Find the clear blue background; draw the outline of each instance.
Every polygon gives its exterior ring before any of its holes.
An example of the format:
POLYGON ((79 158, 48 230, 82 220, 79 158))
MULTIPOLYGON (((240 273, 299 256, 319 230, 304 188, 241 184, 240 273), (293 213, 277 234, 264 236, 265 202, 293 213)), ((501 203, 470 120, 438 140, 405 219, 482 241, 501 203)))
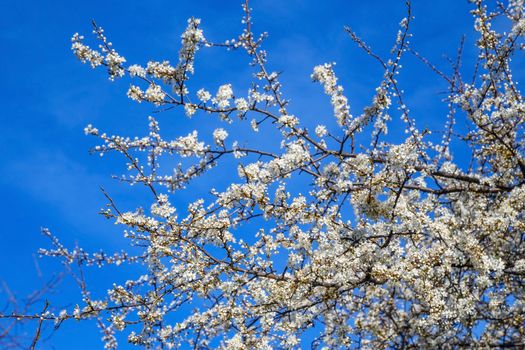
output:
MULTIPOLYGON (((145 64, 149 59, 177 61, 180 37, 189 16, 201 18, 205 36, 213 41, 220 41, 237 36, 242 30, 240 1, 157 1, 10 1, 2 0, 0 10, 0 95, 2 124, 0 130, 0 211, 2 225, 0 231, 0 281, 5 281, 18 296, 22 297, 40 286, 62 267, 50 258, 38 259, 38 269, 33 258, 39 248, 50 246, 40 233, 40 227, 48 227, 68 245, 79 244, 91 250, 106 249, 110 251, 127 248, 119 230, 96 213, 106 203, 98 187, 103 186, 123 205, 131 208, 145 197, 140 191, 135 192, 111 179, 111 174, 121 174, 123 162, 116 157, 101 158, 87 153, 95 140, 83 135, 83 127, 90 122, 107 132, 128 135, 141 135, 146 132, 147 116, 155 109, 151 106, 135 104, 125 96, 129 80, 108 81, 103 68, 95 71, 77 61, 70 51, 70 38, 75 31, 84 34, 91 47, 97 46, 92 39, 90 21, 94 19, 103 27, 118 51, 131 63, 145 64)), ((348 0, 334 1, 265 0, 252 2, 255 32, 268 31, 270 35, 265 45, 269 53, 269 67, 283 72, 284 93, 291 101, 290 109, 308 124, 333 123, 329 101, 318 85, 311 82, 310 75, 315 64, 337 61, 336 71, 348 97, 354 114, 358 114, 369 102, 382 74, 377 63, 363 53, 342 30, 348 24, 379 53, 386 56, 395 38, 399 22, 405 15, 404 2, 391 0, 369 1, 348 0)), ((412 47, 445 71, 450 72, 445 56, 454 57, 462 35, 467 34, 465 55, 467 63, 474 58, 471 7, 466 0, 417 1, 413 1, 413 30, 412 47)), ((445 122, 446 106, 442 101, 447 85, 423 65, 408 54, 400 80, 408 105, 421 128, 439 129, 445 122)), ((197 56, 194 86, 204 86, 213 92, 221 84, 232 82, 235 91, 246 91, 252 72, 245 54, 212 49, 200 51, 197 56)), ((101 347, 99 332, 93 324, 65 323, 42 347, 61 349, 92 349, 101 347)), ((186 119, 180 109, 158 114, 159 122, 169 130, 167 138, 175 137, 195 128, 210 128, 206 118, 186 119)), ((80 298, 76 287, 67 277, 55 294, 48 296, 54 306, 73 305, 80 298)), ((90 280, 92 288, 104 291, 110 286, 112 270, 101 270, 90 280)), ((36 324, 27 329, 32 334, 36 324)), ((218 181, 227 182, 227 175, 218 181)), ((6 299, 3 291, 0 300, 6 299)))

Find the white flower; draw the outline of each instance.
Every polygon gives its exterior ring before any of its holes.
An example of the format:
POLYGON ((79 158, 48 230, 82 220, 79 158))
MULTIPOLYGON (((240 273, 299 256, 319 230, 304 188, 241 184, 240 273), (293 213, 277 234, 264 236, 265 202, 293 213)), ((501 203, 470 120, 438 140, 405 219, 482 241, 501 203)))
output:
POLYGON ((211 99, 211 94, 207 91, 203 89, 201 89, 197 91, 197 97, 204 103, 205 103, 211 99))
POLYGON ((238 159, 243 157, 246 156, 246 153, 240 150, 240 148, 237 141, 234 141, 232 147, 234 151, 233 153, 234 157, 238 159))
POLYGON ((90 124, 88 124, 84 129, 84 133, 87 135, 94 135, 94 136, 98 135, 99 131, 98 129, 94 127, 90 124))
POLYGON ((127 95, 130 99, 131 99, 140 103, 144 98, 144 93, 140 88, 140 87, 133 85, 132 84, 128 90, 127 95))
POLYGON ((315 134, 319 137, 323 137, 327 135, 327 130, 325 126, 323 125, 318 125, 315 129, 315 134))
POLYGON ((256 132, 260 131, 259 130, 258 123, 256 120, 257 119, 252 119, 250 125, 251 123, 251 128, 256 132))
POLYGON ((232 89, 231 84, 226 84, 221 86, 220 86, 217 93, 215 98, 213 100, 214 103, 218 105, 218 107, 222 109, 226 108, 230 106, 230 104, 229 100, 233 97, 233 93, 232 89))
POLYGON ((214 130, 213 135, 215 143, 220 146, 224 145, 224 140, 227 138, 228 134, 224 129, 220 128, 214 130))
POLYGON ((131 77, 135 77, 135 76, 144 78, 146 75, 146 69, 139 65, 138 65, 134 64, 136 65, 131 65, 128 69, 129 73, 131 77))
POLYGON ((112 80, 117 77, 122 77, 125 73, 125 71, 122 65, 126 60, 125 58, 121 56, 114 50, 113 50, 108 53, 107 54, 105 60, 108 67, 108 70, 111 81, 112 80))
POLYGON ((193 132, 184 137, 180 137, 170 143, 170 147, 176 149, 179 154, 183 157, 193 156, 191 155, 201 156, 204 152, 206 148, 203 142, 198 142, 198 135, 197 131, 193 131, 193 132))
POLYGON ((240 113, 244 113, 248 111, 249 110, 249 106, 247 101, 243 98, 238 98, 236 99, 235 100, 235 105, 238 110, 240 113))
POLYGON ((283 115, 279 117, 279 123, 280 123, 290 128, 292 128, 296 126, 299 122, 297 118, 295 116, 291 115, 283 115))
POLYGON ((176 68, 171 65, 169 61, 158 62, 156 61, 149 61, 146 68, 146 72, 155 78, 163 80, 167 84, 171 84, 177 81, 178 77, 176 68))
POLYGON ((184 106, 185 112, 188 117, 191 117, 196 113, 197 109, 197 105, 190 103, 186 103, 184 106))
POLYGON ((155 84, 150 84, 144 95, 144 99, 150 102, 154 103, 158 105, 164 102, 165 94, 160 86, 155 84))

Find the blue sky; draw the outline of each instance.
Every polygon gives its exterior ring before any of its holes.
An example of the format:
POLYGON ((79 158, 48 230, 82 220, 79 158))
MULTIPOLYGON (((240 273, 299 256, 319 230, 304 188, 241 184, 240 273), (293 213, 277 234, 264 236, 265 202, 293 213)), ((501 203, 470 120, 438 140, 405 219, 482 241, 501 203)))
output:
MULTIPOLYGON (((102 159, 87 153, 95 140, 83 135, 83 127, 89 123, 109 132, 135 136, 144 134, 152 106, 134 104, 125 95, 129 80, 110 82, 102 70, 94 71, 78 62, 70 51, 70 36, 78 31, 91 41, 91 18, 103 27, 118 51, 131 63, 145 64, 149 59, 176 61, 180 38, 188 17, 201 17, 205 36, 215 41, 231 38, 240 33, 242 12, 239 1, 158 1, 11 1, 3 0, 0 15, 0 73, 2 77, 0 145, 0 184, 2 225, 0 251, 0 281, 5 281, 20 297, 36 288, 61 267, 48 259, 38 260, 43 276, 39 278, 33 257, 38 249, 48 245, 40 233, 40 227, 48 227, 68 245, 76 242, 89 249, 119 250, 125 247, 120 231, 96 213, 105 203, 98 187, 103 186, 122 203, 130 208, 143 199, 143 195, 115 182, 110 175, 121 173, 123 163, 112 157, 102 159)), ((386 55, 395 37, 398 23, 405 14, 404 2, 395 0, 360 1, 354 0, 298 1, 267 0, 252 2, 255 31, 268 31, 270 35, 266 43, 271 70, 283 71, 284 94, 291 99, 290 110, 312 126, 321 118, 330 118, 330 104, 319 86, 310 81, 313 66, 327 62, 337 62, 336 70, 355 115, 368 104, 382 73, 377 63, 361 52, 342 30, 348 24, 379 53, 386 55)), ((454 57, 462 35, 467 34, 466 60, 474 58, 470 5, 465 0, 417 1, 413 3, 414 20, 412 47, 446 71, 450 70, 444 55, 454 57)), ((400 81, 407 94, 406 100, 421 128, 439 129, 445 122, 446 106, 441 102, 446 85, 413 57, 407 57, 400 81)), ((247 57, 239 52, 229 53, 214 49, 200 51, 197 56, 194 86, 204 86, 213 91, 221 84, 230 83, 244 92, 252 79, 247 57)), ((67 349, 74 343, 77 350, 99 348, 99 334, 93 325, 66 325, 46 344, 46 348, 67 349)), ((202 119, 187 120, 179 109, 157 115, 162 127, 166 126, 170 136, 175 137, 195 128, 214 129, 202 119)), ((66 281, 50 300, 56 305, 67 305, 79 299, 74 286, 66 281)), ((107 289, 110 273, 102 273, 92 281, 94 288, 107 289)))

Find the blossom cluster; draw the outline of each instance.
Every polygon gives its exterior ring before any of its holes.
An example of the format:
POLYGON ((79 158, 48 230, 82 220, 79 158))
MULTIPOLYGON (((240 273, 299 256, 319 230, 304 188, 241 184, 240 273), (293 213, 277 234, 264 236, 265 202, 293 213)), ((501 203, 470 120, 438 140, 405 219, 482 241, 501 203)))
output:
POLYGON ((334 114, 337 119, 338 124, 342 126, 347 125, 350 121, 351 117, 347 98, 343 94, 343 87, 337 84, 337 78, 333 70, 333 64, 326 63, 315 67, 311 76, 313 80, 321 83, 324 87, 325 93, 330 96, 332 105, 333 105, 334 114))

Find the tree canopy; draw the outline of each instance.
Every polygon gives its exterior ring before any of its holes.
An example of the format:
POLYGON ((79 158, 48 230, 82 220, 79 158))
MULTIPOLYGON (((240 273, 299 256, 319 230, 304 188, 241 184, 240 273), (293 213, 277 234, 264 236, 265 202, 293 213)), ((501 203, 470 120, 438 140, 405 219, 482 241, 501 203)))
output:
POLYGON ((223 123, 208 136, 198 129, 183 135, 163 135, 157 118, 148 116, 149 130, 144 136, 117 136, 88 125, 84 132, 99 140, 92 152, 102 155, 118 153, 128 169, 119 179, 125 184, 147 188, 152 202, 124 210, 104 189, 108 205, 100 214, 122 227, 130 246, 119 253, 90 253, 79 247, 67 247, 47 229, 53 247, 40 250, 40 254, 60 258, 81 288, 82 303, 71 309, 17 317, 33 317, 59 325, 74 319, 95 321, 101 328, 106 349, 117 349, 117 338, 146 349, 211 348, 241 349, 348 348, 383 349, 428 348, 517 348, 525 346, 525 157, 525 104, 512 73, 512 58, 524 50, 525 21, 523 0, 491 4, 476 0, 472 4, 478 56, 474 63, 462 61, 463 41, 448 75, 410 46, 412 15, 409 1, 388 58, 378 53, 350 27, 341 28, 385 72, 366 108, 354 112, 336 74, 339 63, 324 63, 312 68, 311 78, 333 109, 333 123, 318 119, 314 128, 307 127, 300 115, 289 113, 293 99, 282 92, 281 73, 267 67, 272 55, 264 50, 265 33, 256 33, 248 0, 243 6, 242 32, 237 38, 215 42, 208 38, 198 18, 190 18, 182 35, 178 62, 158 61, 132 65, 116 50, 101 27, 93 21, 96 49, 79 33, 72 37, 72 51, 81 62, 106 71, 110 80, 131 79, 127 96, 136 103, 152 104, 165 113, 180 109, 190 118, 215 118, 223 123), (406 102, 397 76, 403 72, 401 60, 410 54, 447 83, 448 90, 444 100, 449 112, 442 116, 442 130, 422 129, 406 102), (196 55, 209 48, 244 52, 253 70, 247 94, 227 82, 218 87, 198 87, 191 83, 196 55), (82 270, 95 266, 138 264, 143 272, 123 284, 115 283, 103 298, 93 296, 82 270), (201 182, 201 190, 183 206, 177 193, 210 172, 229 181, 223 189, 201 182), (404 137, 389 137, 393 119, 402 121, 404 137), (473 63, 474 78, 462 75, 465 63, 473 63), (241 131, 244 136, 242 141, 234 139, 241 131))

